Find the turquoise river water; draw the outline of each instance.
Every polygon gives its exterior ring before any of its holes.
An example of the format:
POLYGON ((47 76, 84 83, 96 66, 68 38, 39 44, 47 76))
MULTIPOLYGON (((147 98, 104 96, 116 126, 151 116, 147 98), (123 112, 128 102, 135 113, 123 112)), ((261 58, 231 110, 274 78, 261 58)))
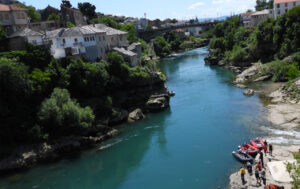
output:
POLYGON ((224 69, 205 65, 204 58, 208 53, 207 48, 201 48, 181 54, 176 58, 163 60, 160 64, 160 68, 167 76, 168 80, 166 84, 172 90, 176 91, 176 96, 171 99, 171 108, 160 113, 151 114, 143 121, 132 124, 124 124, 118 128, 123 132, 120 136, 100 144, 97 148, 84 152, 80 156, 50 164, 37 166, 25 172, 0 178, 0 189, 28 189, 32 188, 53 189, 166 189, 216 189, 219 185, 222 189, 228 186, 228 177, 232 172, 237 170, 240 165, 233 158, 231 153, 237 146, 253 137, 265 135, 259 128, 265 122, 262 117, 265 109, 257 96, 251 97, 245 97, 242 90, 234 87, 231 82, 234 76, 232 72, 224 69))

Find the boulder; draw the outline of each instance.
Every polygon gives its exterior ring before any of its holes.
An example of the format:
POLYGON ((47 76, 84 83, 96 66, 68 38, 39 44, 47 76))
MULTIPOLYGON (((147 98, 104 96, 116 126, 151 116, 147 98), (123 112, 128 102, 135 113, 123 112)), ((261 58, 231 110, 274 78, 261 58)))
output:
POLYGON ((247 88, 245 85, 241 84, 236 84, 237 89, 238 88, 243 88, 241 89, 247 88))
POLYGON ((129 122, 133 122, 141 120, 145 118, 145 116, 142 111, 142 110, 138 108, 139 109, 137 109, 133 111, 129 114, 128 119, 129 122))
POLYGON ((240 74, 236 77, 235 83, 243 83, 247 81, 248 81, 248 79, 257 74, 261 71, 260 70, 259 68, 261 64, 259 63, 255 63, 257 64, 253 64, 252 66, 245 70, 240 74))
POLYGON ((120 132, 118 130, 114 129, 112 130, 106 134, 110 137, 113 137, 117 136, 120 132))
POLYGON ((253 96, 255 93, 255 91, 251 89, 245 89, 243 93, 245 96, 253 96))
POLYGON ((265 75, 267 76, 263 76, 258 78, 252 81, 255 82, 266 81, 270 79, 272 76, 273 75, 265 75))
POLYGON ((160 96, 158 97, 152 97, 147 101, 146 106, 148 110, 148 111, 153 112, 160 111, 169 107, 169 97, 167 96, 160 96))
POLYGON ((219 66, 225 66, 226 65, 226 61, 224 60, 220 60, 218 63, 219 66))

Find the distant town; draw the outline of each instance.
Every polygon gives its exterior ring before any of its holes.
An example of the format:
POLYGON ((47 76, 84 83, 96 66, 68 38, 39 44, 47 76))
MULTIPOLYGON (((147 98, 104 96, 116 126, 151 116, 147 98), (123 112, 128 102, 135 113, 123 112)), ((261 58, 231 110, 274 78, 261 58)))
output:
MULTIPOLYGON (((122 16, 106 15, 95 12, 96 7, 88 3, 80 3, 78 9, 74 8, 68 0, 63 0, 61 4, 60 10, 49 5, 44 9, 36 11, 34 7, 23 4, 15 0, 0 0, 0 20, 9 39, 8 46, 8 50, 24 50, 26 42, 36 45, 45 45, 50 49, 51 55, 55 58, 62 58, 68 55, 82 57, 89 61, 93 61, 106 58, 106 52, 111 51, 116 51, 122 55, 132 66, 136 66, 142 55, 141 43, 134 43, 129 45, 126 32, 114 27, 110 22, 115 22, 120 25, 129 24, 133 25, 140 38, 149 41, 155 31, 173 30, 180 36, 196 36, 198 38, 207 25, 202 25, 199 23, 215 23, 219 21, 211 19, 200 22, 197 18, 189 20, 185 20, 167 19, 163 21, 158 19, 154 20, 147 19, 146 12, 143 18, 134 18, 122 16), (101 19, 103 20, 108 19, 107 25, 97 21, 101 19)), ((275 0, 272 6, 265 7, 266 9, 255 12, 250 10, 245 13, 239 14, 244 26, 256 26, 260 22, 269 18, 275 18, 282 15, 295 6, 300 5, 300 1, 292 1, 288 2, 279 0, 275 0)))

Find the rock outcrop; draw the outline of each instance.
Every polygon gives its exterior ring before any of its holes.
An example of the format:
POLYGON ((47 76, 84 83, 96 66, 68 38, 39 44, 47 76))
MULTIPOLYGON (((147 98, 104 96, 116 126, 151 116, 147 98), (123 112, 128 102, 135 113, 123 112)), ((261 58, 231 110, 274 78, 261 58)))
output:
POLYGON ((26 146, 21 147, 15 151, 12 155, 7 158, 0 161, 0 174, 5 174, 17 170, 29 168, 36 164, 40 162, 51 162, 59 159, 65 156, 75 155, 73 153, 78 153, 83 149, 90 147, 109 138, 113 137, 119 134, 119 130, 107 128, 108 132, 99 136, 92 136, 84 137, 86 136, 81 137, 77 136, 66 137, 59 139, 54 142, 45 143, 26 146))
POLYGON ((146 117, 143 113, 141 109, 140 110, 139 108, 135 110, 130 113, 128 117, 128 121, 130 122, 134 122, 144 119, 146 117))
POLYGON ((245 96, 253 96, 255 93, 255 91, 251 89, 245 89, 243 93, 245 96))
POLYGON ((260 67, 261 64, 260 63, 256 63, 254 64, 250 67, 242 72, 241 74, 237 75, 235 82, 236 83, 244 83, 246 82, 255 75, 259 73, 260 71, 259 67, 260 67))
POLYGON ((148 101, 147 100, 146 106, 148 111, 151 112, 155 112, 163 110, 169 107, 169 99, 170 99, 169 95, 152 95, 148 101))

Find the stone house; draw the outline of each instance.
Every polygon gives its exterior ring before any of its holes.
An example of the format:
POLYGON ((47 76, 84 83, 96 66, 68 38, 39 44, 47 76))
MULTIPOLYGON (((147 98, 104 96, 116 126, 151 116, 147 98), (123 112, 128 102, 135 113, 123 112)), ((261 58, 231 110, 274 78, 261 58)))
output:
POLYGON ((289 12, 287 11, 293 8, 293 7, 298 6, 300 5, 300 0, 274 0, 274 18, 278 18, 276 17, 281 16, 287 12, 289 12))
POLYGON ((61 19, 63 23, 64 26, 66 26, 66 22, 70 22, 77 26, 79 26, 86 25, 86 21, 84 17, 81 12, 77 9, 67 7, 62 5, 61 8, 61 19))
POLYGON ((106 25, 102 24, 96 24, 95 27, 106 32, 107 40, 107 46, 108 50, 113 50, 113 48, 118 47, 126 47, 128 46, 127 33, 113 28, 107 27, 106 25))
POLYGON ((116 47, 112 49, 117 52, 123 56, 125 61, 128 62, 131 67, 137 66, 138 64, 139 63, 137 54, 131 51, 124 49, 126 48, 120 48, 116 47))
POLYGON ((142 50, 141 43, 137 42, 138 43, 132 43, 132 44, 128 46, 127 50, 128 50, 137 54, 137 58, 140 59, 142 56, 142 50))
POLYGON ((251 15, 255 13, 256 12, 248 12, 240 14, 241 18, 242 21, 244 26, 248 27, 252 26, 251 17, 251 15))
POLYGON ((48 21, 35 22, 31 23, 28 24, 29 28, 35 31, 43 31, 54 30, 60 28, 61 22, 58 20, 50 20, 48 21))
POLYGON ((8 35, 12 34, 12 33, 27 27, 28 23, 27 12, 26 14, 26 9, 20 8, 13 5, 10 5, 0 4, 0 21, 2 24, 4 28, 4 29, 8 35))
POLYGON ((251 15, 251 24, 252 26, 256 26, 262 21, 266 20, 268 18, 272 17, 272 13, 271 15, 270 10, 266 9, 265 10, 259 11, 256 12, 251 15))
POLYGON ((39 12, 41 16, 41 20, 43 21, 47 21, 49 16, 49 15, 53 14, 60 15, 60 11, 57 9, 49 5, 44 9, 39 11, 39 12))
POLYGON ((8 36, 8 48, 11 50, 25 50, 26 48, 26 43, 30 43, 34 45, 44 45, 43 39, 44 35, 43 34, 32 30, 28 28, 25 28, 23 29, 12 34, 13 35, 8 36))

